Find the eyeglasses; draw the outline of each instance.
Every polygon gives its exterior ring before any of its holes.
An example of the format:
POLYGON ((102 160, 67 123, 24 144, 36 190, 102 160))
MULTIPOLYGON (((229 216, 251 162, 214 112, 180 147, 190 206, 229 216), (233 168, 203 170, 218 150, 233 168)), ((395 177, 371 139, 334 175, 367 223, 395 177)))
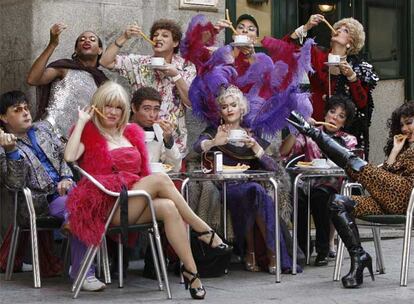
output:
MULTIPOLYGON (((254 26, 248 26, 247 29, 249 32, 256 32, 257 30, 258 29, 254 26)), ((238 24, 237 27, 237 29, 242 31, 246 29, 246 27, 242 24, 238 24)))
POLYGON ((24 104, 20 105, 13 107, 12 111, 15 113, 20 113, 24 111, 29 112, 29 109, 27 104, 24 104))

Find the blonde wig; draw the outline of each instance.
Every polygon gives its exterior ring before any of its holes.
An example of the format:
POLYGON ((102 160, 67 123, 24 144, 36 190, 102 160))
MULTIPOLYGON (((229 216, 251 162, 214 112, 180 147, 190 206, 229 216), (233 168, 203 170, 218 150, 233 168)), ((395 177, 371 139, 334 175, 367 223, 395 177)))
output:
MULTIPOLYGON (((119 136, 123 133, 123 131, 129 120, 130 110, 130 105, 129 96, 125 89, 120 85, 112 81, 108 81, 101 85, 97 90, 93 96, 91 102, 91 106, 95 107, 103 114, 105 106, 121 107, 122 111, 122 114, 118 127, 119 136)), ((92 120, 101 133, 105 133, 104 129, 101 122, 103 118, 95 113, 96 114, 92 116, 92 120)))
POLYGON ((350 48, 348 49, 348 53, 349 55, 353 55, 358 54, 363 47, 365 42, 365 34, 363 25, 357 20, 351 17, 349 18, 344 18, 336 22, 333 26, 333 27, 336 31, 338 29, 342 26, 344 26, 349 30, 349 34, 351 38, 350 48))
POLYGON ((241 110, 241 119, 243 119, 243 116, 247 114, 249 110, 248 102, 246 98, 239 88, 235 86, 230 86, 227 88, 222 90, 220 94, 217 98, 217 104, 222 105, 228 97, 231 97, 238 102, 239 106, 241 110))

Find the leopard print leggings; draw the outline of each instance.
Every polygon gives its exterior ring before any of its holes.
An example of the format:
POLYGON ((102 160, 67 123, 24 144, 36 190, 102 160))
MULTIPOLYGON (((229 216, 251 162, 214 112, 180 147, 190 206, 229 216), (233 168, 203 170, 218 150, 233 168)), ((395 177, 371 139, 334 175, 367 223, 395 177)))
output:
POLYGON ((368 196, 352 196, 351 198, 358 203, 353 212, 354 216, 358 217, 366 215, 395 214, 404 214, 407 208, 412 188, 412 183, 407 179, 401 176, 389 172, 383 169, 370 164, 365 166, 361 172, 356 172, 349 168, 346 170, 349 176, 350 177, 363 185, 370 195, 368 196))

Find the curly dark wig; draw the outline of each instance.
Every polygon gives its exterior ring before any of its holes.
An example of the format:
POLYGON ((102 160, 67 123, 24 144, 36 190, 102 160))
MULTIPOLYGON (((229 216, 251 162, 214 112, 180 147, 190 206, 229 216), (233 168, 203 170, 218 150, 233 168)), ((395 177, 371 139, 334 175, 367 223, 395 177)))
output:
MULTIPOLYGON (((160 19, 156 21, 155 21, 152 26, 150 30, 150 39, 153 40, 154 34, 157 30, 162 29, 170 31, 174 42, 180 42, 182 38, 182 31, 180 26, 174 20, 168 19, 160 19)), ((178 53, 179 49, 179 43, 174 49, 174 53, 178 53)))
POLYGON ((355 105, 350 98, 350 97, 344 94, 335 94, 330 97, 325 104, 325 116, 328 111, 337 107, 342 107, 346 114, 346 117, 345 126, 347 126, 351 125, 355 115, 355 105))
MULTIPOLYGON (((389 131, 387 142, 384 148, 385 155, 388 156, 393 148, 394 136, 401 133, 401 117, 414 117, 414 100, 408 101, 395 110, 393 112, 390 119, 387 120, 387 127, 389 131)), ((404 149, 410 145, 406 141, 406 146, 402 149, 404 149)))

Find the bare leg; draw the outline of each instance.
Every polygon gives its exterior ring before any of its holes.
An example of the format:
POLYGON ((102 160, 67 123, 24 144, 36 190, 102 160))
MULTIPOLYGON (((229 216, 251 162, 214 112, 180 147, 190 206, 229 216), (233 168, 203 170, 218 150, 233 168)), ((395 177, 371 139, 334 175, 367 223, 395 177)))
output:
MULTIPOLYGON (((197 268, 193 258, 187 232, 182 218, 174 203, 168 199, 163 199, 155 198, 153 202, 157 219, 163 221, 167 238, 178 256, 183 263, 186 269, 194 273, 197 273, 197 268)), ((136 198, 128 200, 128 207, 129 223, 147 223, 151 221, 150 209, 146 205, 144 199, 140 198, 136 198)), ((119 210, 117 210, 114 217, 113 224, 118 225, 120 224, 119 210)), ((197 280, 192 284, 192 288, 201 287, 201 280, 197 280)))
POLYGON ((335 235, 336 231, 334 226, 331 221, 330 223, 330 227, 329 242, 329 251, 335 252, 335 235))
MULTIPOLYGON (((197 232, 209 231, 211 229, 202 219, 198 217, 188 205, 184 198, 178 191, 169 177, 163 173, 156 173, 143 178, 134 185, 133 189, 138 190, 144 190, 148 192, 153 199, 158 198, 164 198, 173 201, 180 214, 184 221, 190 225, 197 232)), ((222 243, 220 237, 216 235, 211 246, 216 247, 222 243)), ((207 243, 209 242, 211 235, 207 234, 199 238, 207 243)), ((137 210, 139 214, 141 210, 137 210)))

